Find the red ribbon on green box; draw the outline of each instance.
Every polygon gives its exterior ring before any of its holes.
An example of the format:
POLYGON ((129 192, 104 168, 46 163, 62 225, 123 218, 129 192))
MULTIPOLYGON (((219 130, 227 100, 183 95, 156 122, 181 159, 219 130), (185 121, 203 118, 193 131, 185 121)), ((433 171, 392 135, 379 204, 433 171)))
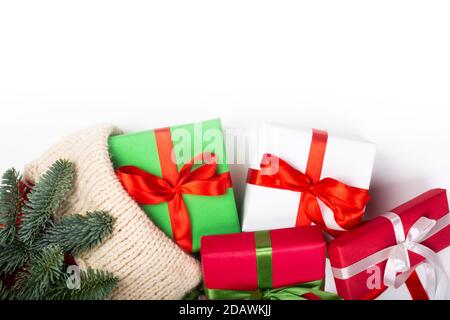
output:
POLYGON ((129 194, 141 205, 149 205, 167 202, 174 241, 187 252, 192 252, 192 234, 189 213, 183 199, 183 194, 206 196, 215 196, 224 195, 231 186, 231 178, 229 172, 217 174, 217 159, 214 154, 206 152, 201 153, 188 162, 184 164, 180 171, 172 157, 173 144, 169 127, 155 130, 155 135, 161 167, 162 177, 151 174, 135 166, 123 166, 118 168, 117 175, 122 184, 129 194), (193 167, 198 164, 197 168, 193 167))
POLYGON ((272 269, 272 248, 270 235, 270 231, 260 231, 254 233, 255 237, 258 281, 258 290, 231 290, 211 289, 205 288, 205 292, 208 298, 212 300, 342 300, 336 294, 323 291, 324 285, 324 279, 281 288, 273 288, 272 269))

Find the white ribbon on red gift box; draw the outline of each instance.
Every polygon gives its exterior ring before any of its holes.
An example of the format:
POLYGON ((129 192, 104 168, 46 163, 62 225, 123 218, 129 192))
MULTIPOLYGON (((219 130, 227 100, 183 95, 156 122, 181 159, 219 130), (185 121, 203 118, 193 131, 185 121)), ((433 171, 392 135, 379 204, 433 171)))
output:
POLYGON ((338 279, 345 280, 350 278, 386 260, 387 262, 383 279, 385 286, 392 288, 399 288, 409 277, 420 264, 426 266, 426 277, 427 291, 432 293, 429 299, 442 299, 446 297, 448 286, 449 278, 436 252, 420 243, 430 238, 442 230, 450 224, 450 213, 444 216, 438 220, 434 220, 424 217, 419 218, 410 229, 407 235, 405 236, 402 222, 399 216, 392 212, 388 212, 381 217, 387 218, 392 223, 396 239, 397 244, 377 252, 351 265, 344 268, 332 268, 333 276, 338 279), (425 259, 422 263, 411 267, 408 251, 418 254, 425 259))

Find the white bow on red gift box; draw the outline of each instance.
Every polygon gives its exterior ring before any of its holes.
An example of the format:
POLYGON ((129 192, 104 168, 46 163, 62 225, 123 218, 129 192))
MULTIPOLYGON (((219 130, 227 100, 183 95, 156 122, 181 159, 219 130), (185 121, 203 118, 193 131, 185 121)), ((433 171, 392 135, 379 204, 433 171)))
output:
POLYGON ((376 218, 332 241, 329 245, 329 253, 331 265, 331 270, 338 293, 345 299, 368 299, 383 298, 442 299, 447 298, 449 277, 446 272, 448 268, 443 259, 450 244, 450 213, 446 189, 435 189, 427 192, 402 205, 388 213, 376 218))

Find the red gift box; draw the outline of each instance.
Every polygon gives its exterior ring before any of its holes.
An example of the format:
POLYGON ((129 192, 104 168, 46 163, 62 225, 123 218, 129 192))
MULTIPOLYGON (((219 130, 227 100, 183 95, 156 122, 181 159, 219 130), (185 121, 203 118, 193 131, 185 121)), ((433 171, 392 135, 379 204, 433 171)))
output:
POLYGON ((449 206, 445 189, 435 189, 425 193, 395 209, 390 213, 367 222, 359 228, 347 233, 331 242, 328 251, 338 293, 342 298, 351 300, 362 299, 374 299, 384 292, 391 284, 386 284, 387 273, 391 274, 395 263, 391 263, 387 266, 389 259, 398 263, 403 272, 394 272, 393 276, 405 282, 413 299, 428 299, 427 294, 414 270, 420 263, 434 263, 433 268, 438 268, 440 264, 433 256, 450 245, 449 206), (377 270, 382 278, 381 285, 373 288, 373 276, 377 270), (429 231, 422 231, 423 235, 419 236, 417 231, 421 225, 429 231), (418 241, 414 242, 410 241, 410 237, 423 237, 418 241), (368 261, 380 261, 369 266, 368 261), (383 260, 379 258, 383 256, 389 256, 383 260), (402 265, 403 261, 408 262, 406 266, 402 265), (403 243, 399 238, 399 233, 403 239, 403 243), (404 258, 401 254, 404 249, 404 258))
MULTIPOLYGON (((257 262, 255 232, 212 236, 202 237, 201 252, 205 288, 221 290, 258 290, 258 267, 257 262)), ((272 283, 272 288, 281 288, 324 279, 325 275, 326 243, 322 233, 319 227, 303 227, 275 230, 270 231, 270 237, 272 257, 271 271, 272 283)))

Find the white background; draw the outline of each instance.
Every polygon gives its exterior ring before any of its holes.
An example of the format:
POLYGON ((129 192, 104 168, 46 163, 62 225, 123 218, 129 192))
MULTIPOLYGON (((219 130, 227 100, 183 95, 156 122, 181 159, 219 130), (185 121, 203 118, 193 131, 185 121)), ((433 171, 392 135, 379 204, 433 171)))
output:
MULTIPOLYGON (((449 123, 450 92, 450 1, 231 1, 94 1, 15 1, 0 1, 0 171, 12 166, 21 167, 63 136, 86 126, 105 122, 114 123, 128 132, 220 116, 227 128, 248 128, 265 119, 300 127, 315 127, 376 142, 378 150, 372 189, 373 201, 369 209, 369 215, 389 209, 430 188, 450 186, 450 129, 449 123)), ((232 168, 240 199, 245 167, 232 168)))

